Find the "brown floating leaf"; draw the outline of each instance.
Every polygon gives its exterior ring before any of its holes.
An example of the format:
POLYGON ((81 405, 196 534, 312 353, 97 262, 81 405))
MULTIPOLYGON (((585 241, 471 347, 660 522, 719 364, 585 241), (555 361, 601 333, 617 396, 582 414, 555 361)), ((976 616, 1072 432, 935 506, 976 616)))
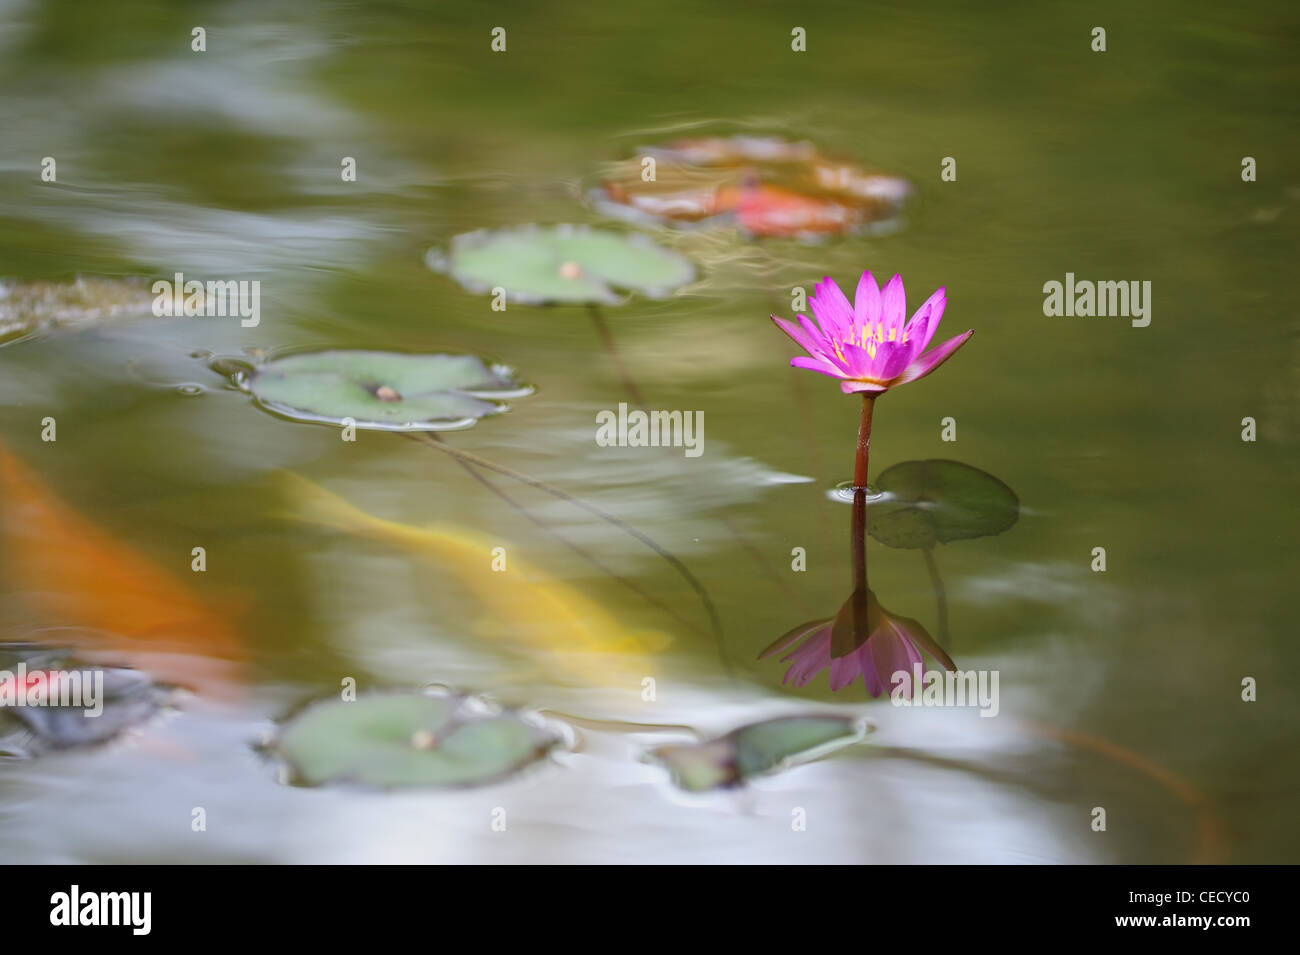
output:
POLYGON ((737 136, 681 140, 649 149, 617 166, 602 182, 595 199, 608 212, 670 224, 693 224, 715 219, 734 223, 757 237, 815 237, 840 235, 896 216, 911 187, 900 178, 825 156, 809 142, 792 142, 777 138, 737 136), (644 159, 654 158, 654 178, 646 181, 644 159))

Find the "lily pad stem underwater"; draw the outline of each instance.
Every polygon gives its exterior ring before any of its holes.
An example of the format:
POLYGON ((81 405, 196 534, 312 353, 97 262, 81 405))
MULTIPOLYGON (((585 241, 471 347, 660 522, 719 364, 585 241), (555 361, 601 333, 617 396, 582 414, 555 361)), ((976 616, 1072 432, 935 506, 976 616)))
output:
POLYGON ((704 586, 682 561, 643 532, 602 509, 553 486, 515 470, 454 447, 428 433, 410 433, 409 437, 437 450, 442 451, 462 461, 509 478, 553 496, 593 515, 619 529, 640 542, 669 563, 698 596, 706 612, 715 641, 721 667, 728 678, 734 679, 734 672, 727 655, 721 620, 715 605, 704 586))

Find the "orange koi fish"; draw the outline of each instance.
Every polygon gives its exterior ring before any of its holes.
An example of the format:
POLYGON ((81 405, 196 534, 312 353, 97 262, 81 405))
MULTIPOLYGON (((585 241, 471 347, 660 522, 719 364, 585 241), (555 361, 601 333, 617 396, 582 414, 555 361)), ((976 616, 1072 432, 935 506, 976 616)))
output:
POLYGON ((39 640, 47 627, 53 642, 102 658, 104 662, 137 667, 161 682, 178 684, 210 697, 229 700, 239 695, 245 653, 237 636, 222 617, 170 573, 107 534, 63 502, 28 468, 0 445, 0 554, 4 585, 43 633, 20 632, 3 635, 2 639, 39 640))

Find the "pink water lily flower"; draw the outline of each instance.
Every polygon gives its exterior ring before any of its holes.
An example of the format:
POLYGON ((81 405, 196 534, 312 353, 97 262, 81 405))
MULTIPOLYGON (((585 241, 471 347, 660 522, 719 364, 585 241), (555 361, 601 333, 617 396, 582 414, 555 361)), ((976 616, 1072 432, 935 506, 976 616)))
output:
POLYGON ((972 336, 973 329, 943 342, 929 352, 922 354, 933 338, 946 305, 945 288, 938 289, 907 321, 905 293, 901 276, 895 275, 881 290, 869 270, 861 275, 853 306, 829 276, 817 285, 810 304, 817 323, 801 315, 797 325, 772 314, 773 321, 809 354, 791 359, 791 365, 841 379, 842 392, 875 395, 930 374, 972 336))

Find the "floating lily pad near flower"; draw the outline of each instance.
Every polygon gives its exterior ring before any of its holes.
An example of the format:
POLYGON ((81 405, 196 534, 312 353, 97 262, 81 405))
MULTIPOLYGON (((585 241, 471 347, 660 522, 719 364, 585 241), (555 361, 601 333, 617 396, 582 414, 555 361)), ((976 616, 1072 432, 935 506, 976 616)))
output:
POLYGON ((638 292, 651 297, 662 297, 695 279, 695 268, 688 259, 644 237, 569 225, 546 227, 532 225, 498 230, 484 230, 455 236, 448 251, 430 250, 425 261, 434 270, 448 274, 471 292, 488 293, 497 288, 505 289, 507 304, 612 304, 621 301, 620 292, 638 292))
POLYGON ((700 792, 718 788, 738 786, 752 778, 798 761, 807 760, 860 737, 863 729, 857 720, 848 717, 815 715, 776 718, 741 727, 721 737, 696 744, 677 744, 658 747, 650 753, 651 758, 667 767, 680 788, 693 792, 700 792))
POLYGON ((905 179, 826 156, 812 144, 771 137, 738 136, 687 139, 647 148, 615 167, 591 195, 600 210, 621 217, 667 225, 722 224, 733 222, 753 236, 811 238, 841 235, 894 219, 912 189, 905 179), (647 182, 645 159, 654 159, 654 177, 647 182))
POLYGON ((506 410, 503 399, 529 395, 532 388, 518 384, 509 368, 488 364, 474 355, 424 355, 376 351, 337 350, 284 356, 254 367, 247 377, 247 389, 268 410, 298 420, 342 424, 350 418, 359 429, 401 431, 452 430, 471 426, 480 418, 506 410))
POLYGON ((876 539, 890 547, 912 549, 929 549, 940 543, 1000 534, 1015 524, 1019 515, 1019 501, 1012 489, 995 477, 977 468, 953 460, 932 459, 902 462, 883 471, 875 483, 884 496, 867 507, 865 528, 876 539))
POLYGON ((352 784, 383 788, 416 787, 458 787, 485 784, 504 779, 542 757, 560 741, 558 735, 514 711, 493 709, 473 697, 412 692, 370 693, 350 702, 337 699, 319 700, 288 720, 267 749, 287 763, 292 781, 299 785, 352 784))
POLYGON ((138 280, 83 276, 72 281, 60 282, 36 281, 29 282, 0 280, 0 343, 36 334, 97 323, 118 318, 146 318, 151 316, 153 298, 147 285, 138 280))

